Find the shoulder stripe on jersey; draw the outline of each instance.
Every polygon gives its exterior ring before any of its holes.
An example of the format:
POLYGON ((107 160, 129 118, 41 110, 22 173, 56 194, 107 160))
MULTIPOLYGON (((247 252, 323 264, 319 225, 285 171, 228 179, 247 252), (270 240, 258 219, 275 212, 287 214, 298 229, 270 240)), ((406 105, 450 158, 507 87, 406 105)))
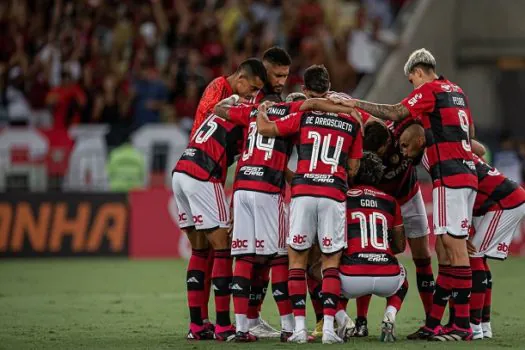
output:
POLYGON ((464 94, 457 92, 440 92, 435 94, 436 98, 435 109, 447 108, 468 108, 467 100, 464 94))

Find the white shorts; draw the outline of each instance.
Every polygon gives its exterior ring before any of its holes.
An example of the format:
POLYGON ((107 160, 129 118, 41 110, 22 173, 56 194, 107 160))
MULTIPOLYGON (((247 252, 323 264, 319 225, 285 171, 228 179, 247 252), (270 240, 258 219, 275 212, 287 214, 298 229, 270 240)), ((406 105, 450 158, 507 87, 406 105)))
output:
POLYGON ((287 242, 290 247, 299 251, 310 249, 317 235, 320 250, 326 254, 337 252, 347 247, 346 228, 346 202, 340 202, 327 198, 303 196, 291 199, 290 225, 290 230, 287 242))
POLYGON ((424 202, 420 188, 416 194, 400 207, 406 234, 407 238, 417 238, 427 236, 429 232, 428 220, 424 202))
POLYGON ((257 255, 287 255, 286 239, 288 227, 288 216, 287 207, 281 194, 271 194, 253 191, 239 190, 235 192, 233 199, 233 211, 234 215, 231 252, 232 255, 256 254, 257 255))
POLYGON ((525 203, 520 206, 512 209, 487 212, 484 216, 473 217, 473 224, 475 229, 475 233, 472 239, 472 244, 476 247, 477 253, 471 257, 486 257, 503 260, 507 258, 510 245, 514 236, 521 228, 520 224, 525 215, 525 203))
POLYGON ((462 188, 454 189, 441 186, 433 189, 432 195, 433 199, 433 212, 434 234, 439 235, 447 233, 457 238, 468 238, 469 234, 469 229, 472 219, 472 213, 477 191, 467 188, 462 188))
POLYGON ((179 227, 182 228, 193 226, 198 230, 210 229, 219 227, 224 228, 229 227, 229 212, 223 187, 221 184, 201 181, 195 179, 183 173, 174 172, 172 178, 172 187, 178 209, 179 227))
POLYGON ((395 294, 403 284, 406 276, 405 268, 400 263, 400 274, 395 276, 349 276, 340 274, 341 284, 341 291, 344 296, 349 299, 357 298, 366 295, 371 294, 382 297, 389 297, 395 294))

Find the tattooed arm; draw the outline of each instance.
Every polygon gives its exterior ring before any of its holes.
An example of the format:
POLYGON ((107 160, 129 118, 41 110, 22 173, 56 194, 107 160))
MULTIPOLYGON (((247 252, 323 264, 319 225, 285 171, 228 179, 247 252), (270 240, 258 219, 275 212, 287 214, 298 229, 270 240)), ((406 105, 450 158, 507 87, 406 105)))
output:
POLYGON ((353 108, 358 108, 370 114, 375 117, 380 119, 387 120, 399 121, 409 116, 410 114, 409 110, 405 106, 400 103, 394 105, 382 104, 378 104, 360 100, 346 99, 333 98, 329 98, 332 102, 353 108))
POLYGON ((356 107, 361 109, 380 119, 386 120, 399 121, 409 116, 410 114, 409 110, 405 106, 400 103, 394 105, 382 104, 378 104, 372 103, 365 101, 358 100, 354 103, 356 107))

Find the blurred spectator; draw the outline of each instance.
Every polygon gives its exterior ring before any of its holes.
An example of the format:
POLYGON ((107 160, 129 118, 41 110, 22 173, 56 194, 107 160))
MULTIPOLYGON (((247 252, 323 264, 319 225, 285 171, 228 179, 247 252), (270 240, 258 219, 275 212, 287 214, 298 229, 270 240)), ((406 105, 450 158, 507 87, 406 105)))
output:
POLYGON ((510 132, 503 132, 500 138, 500 147, 498 151, 494 153, 494 167, 495 167, 506 176, 520 184, 523 183, 522 172, 523 166, 523 162, 518 152, 517 146, 515 142, 512 138, 510 132))
POLYGON ((133 189, 138 189, 143 187, 146 179, 146 169, 145 160, 143 154, 133 147, 127 135, 122 141, 120 146, 114 149, 110 152, 107 167, 110 191, 123 192, 127 192, 133 189))
POLYGON ((85 106, 86 102, 86 96, 80 85, 73 80, 69 71, 65 66, 60 78, 61 84, 51 89, 46 98, 47 105, 51 107, 53 111, 53 128, 66 128, 72 124, 80 122, 80 113, 85 106))
POLYGON ((160 113, 167 99, 167 90, 165 85, 159 78, 159 76, 153 64, 146 62, 142 62, 138 76, 134 79, 133 87, 135 95, 134 108, 134 118, 133 120, 136 126, 141 126, 147 123, 156 123, 160 122, 160 113))

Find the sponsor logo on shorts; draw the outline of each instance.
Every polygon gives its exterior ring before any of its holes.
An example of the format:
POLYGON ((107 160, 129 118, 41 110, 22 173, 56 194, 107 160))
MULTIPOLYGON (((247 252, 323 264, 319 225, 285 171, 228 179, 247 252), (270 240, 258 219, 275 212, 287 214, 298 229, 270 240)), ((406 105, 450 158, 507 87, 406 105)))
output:
POLYGON ((258 240, 256 239, 255 243, 255 247, 258 248, 265 248, 265 241, 263 240, 258 240))
POLYGON ((203 219, 202 215, 195 215, 197 216, 193 216, 193 221, 196 225, 200 225, 203 224, 203 219))
POLYGON ((358 197, 362 195, 363 193, 363 191, 359 189, 351 189, 347 191, 347 196, 354 197, 358 197))
POLYGON ((322 243, 323 247, 327 248, 332 247, 332 239, 327 237, 325 237, 322 239, 322 243))
POLYGON ((508 253, 509 249, 509 245, 508 245, 504 242, 500 243, 499 242, 497 249, 498 252, 508 253))
POLYGON ((248 248, 248 240, 234 239, 236 240, 232 240, 232 249, 244 249, 248 248))
POLYGON ((304 244, 306 243, 306 239, 307 235, 294 235, 292 241, 295 244, 304 244))
POLYGON ((185 213, 179 213, 178 215, 179 221, 186 221, 187 219, 187 214, 185 213))
POLYGON ((469 220, 465 218, 461 222, 461 227, 463 230, 467 230, 470 229, 469 220))

